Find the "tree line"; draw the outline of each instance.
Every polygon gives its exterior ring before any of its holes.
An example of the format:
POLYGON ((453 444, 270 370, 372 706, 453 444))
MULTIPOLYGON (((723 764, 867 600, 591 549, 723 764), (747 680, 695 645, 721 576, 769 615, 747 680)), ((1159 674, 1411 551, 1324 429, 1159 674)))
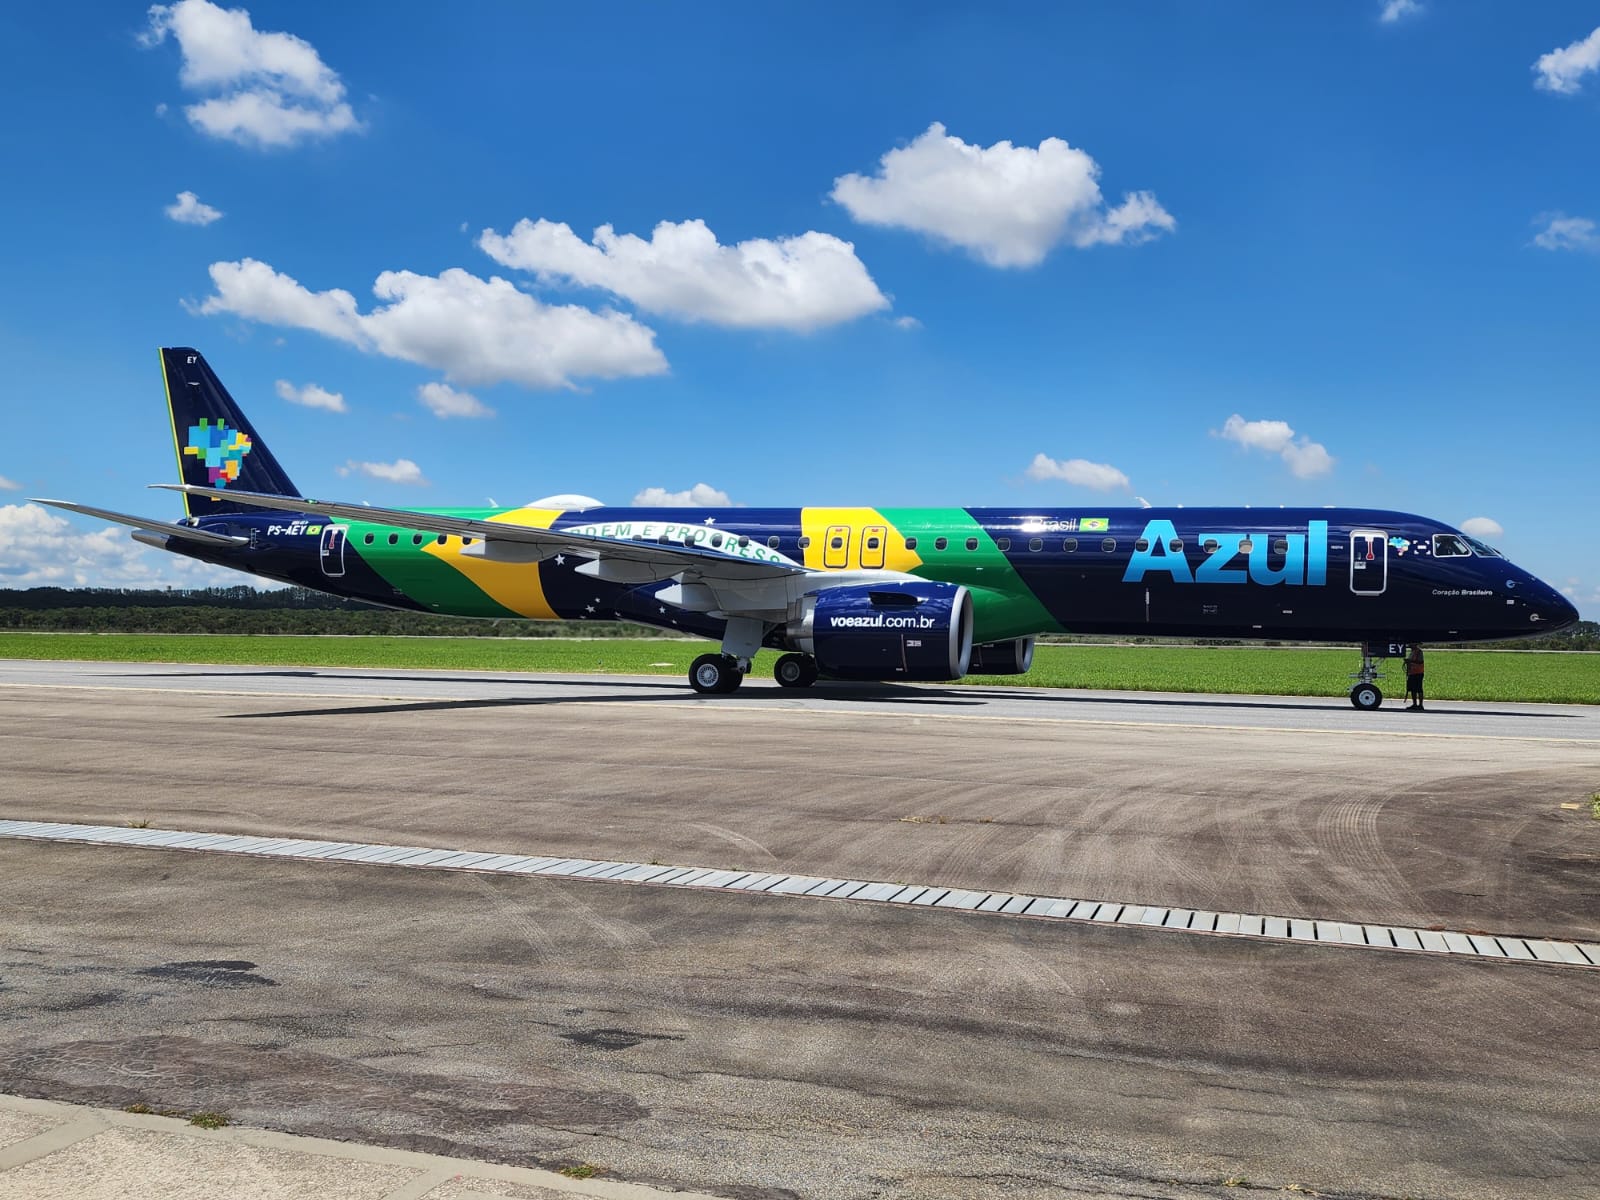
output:
MULTIPOLYGON (((263 590, 242 586, 185 589, 37 588, 0 590, 0 630, 18 632, 83 632, 518 637, 638 637, 681 636, 656 627, 617 621, 528 621, 517 619, 468 619, 389 609, 298 587, 263 590)), ((1566 631, 1478 646, 1551 650, 1600 650, 1600 623, 1584 620, 1566 631)), ((1163 639, 1162 643, 1181 643, 1187 639, 1163 639)), ((1197 639, 1200 644, 1219 644, 1215 640, 1197 639)))

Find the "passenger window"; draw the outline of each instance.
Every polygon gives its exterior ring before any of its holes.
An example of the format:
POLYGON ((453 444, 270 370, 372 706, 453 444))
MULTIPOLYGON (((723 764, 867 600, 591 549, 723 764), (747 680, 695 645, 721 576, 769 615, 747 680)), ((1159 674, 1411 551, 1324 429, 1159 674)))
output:
POLYGON ((1036 537, 1029 540, 1029 552, 1038 552, 1042 550, 1043 544, 1042 539, 1036 537))
POLYGON ((905 544, 905 548, 908 550, 915 550, 919 540, 914 536, 904 538, 905 544))
POLYGON ((1272 544, 1272 550, 1274 554, 1282 556, 1287 554, 1288 550, 1288 544, 1286 539, 1278 538, 1272 544))
POLYGON ((1149 547, 1149 543, 1147 539, 1143 538, 1138 538, 1135 543, 1135 550, 1142 553, 1148 551, 1149 547))
POLYGON ((996 544, 998 549, 1002 552, 1010 551, 1011 543, 1011 539, 1003 537, 997 539, 996 544))
POLYGON ((364 537, 364 543, 371 546, 375 540, 375 535, 372 533, 367 533, 364 537))
POLYGON ((1239 543, 1239 553, 1247 555, 1253 552, 1253 540, 1246 538, 1239 543))
POLYGON ((946 549, 948 545, 948 538, 941 536, 936 538, 935 543, 935 550, 942 551, 946 549))
POLYGON ((1114 552, 1117 546, 1116 538, 1107 537, 1102 542, 1102 550, 1107 553, 1114 552))
POLYGON ((880 540, 878 536, 874 535, 867 539, 866 549, 870 551, 875 551, 879 548, 880 540))
POLYGON ((710 539, 710 544, 712 548, 720 548, 724 540, 723 535, 719 532, 713 532, 710 539))
POLYGON ((831 548, 837 550, 843 548, 844 544, 844 538, 836 536, 831 539, 830 544, 831 548))
POLYGON ((750 538, 745 535, 741 535, 737 540, 737 545, 742 548, 748 546, 750 542, 750 538))
POLYGON ((420 546, 425 538, 422 533, 413 533, 412 538, 413 544, 420 546))
POLYGON ((807 536, 803 536, 798 539, 798 547, 801 549, 809 548, 812 540, 807 536))
POLYGON ((1203 541, 1202 546, 1202 550, 1208 554, 1215 553, 1219 548, 1219 543, 1216 539, 1208 538, 1203 541))
POLYGON ((399 540, 399 535, 396 533, 391 533, 388 537, 388 541, 390 545, 397 545, 399 540))
POLYGON ((440 533, 436 539, 437 544, 442 546, 448 544, 448 535, 440 533))
POLYGON ((1184 541, 1180 538, 1170 540, 1168 544, 1169 550, 1173 553, 1179 553, 1183 552, 1185 545, 1184 541))
POLYGON ((978 547, 979 541, 976 537, 969 537, 964 544, 967 551, 976 551, 978 547))
POLYGON ((1065 553, 1075 553, 1078 548, 1078 542, 1076 538, 1068 538, 1063 541, 1062 548, 1065 553))
POLYGON ((1452 534, 1435 534, 1433 540, 1433 557, 1456 557, 1471 556, 1471 549, 1459 538, 1452 534))
POLYGON ((462 537, 462 545, 465 546, 473 544, 475 540, 473 537, 462 537))
POLYGON ((780 539, 776 534, 767 538, 767 545, 769 549, 777 550, 780 544, 780 539))

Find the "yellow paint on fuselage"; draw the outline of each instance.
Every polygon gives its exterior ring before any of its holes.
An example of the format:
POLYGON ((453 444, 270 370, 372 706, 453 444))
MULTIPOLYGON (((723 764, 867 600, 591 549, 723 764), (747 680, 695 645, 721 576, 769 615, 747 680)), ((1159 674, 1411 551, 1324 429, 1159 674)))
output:
MULTIPOLYGON (((433 543, 424 548, 427 552, 460 572, 494 601, 508 609, 530 619, 558 619, 544 595, 539 564, 498 562, 464 553, 460 539, 452 538, 444 545, 433 543)), ((532 528, 548 529, 564 510, 529 508, 517 508, 484 519, 488 521, 532 528)))
POLYGON ((872 528, 884 529, 884 559, 880 565, 872 555, 869 567, 910 573, 924 561, 917 552, 906 548, 904 537, 877 509, 858 507, 843 508, 823 507, 802 508, 802 535, 810 540, 804 551, 804 566, 814 570, 837 569, 863 570, 863 547, 865 531, 872 528), (845 527, 847 542, 842 554, 836 550, 830 558, 827 537, 831 528, 845 527))

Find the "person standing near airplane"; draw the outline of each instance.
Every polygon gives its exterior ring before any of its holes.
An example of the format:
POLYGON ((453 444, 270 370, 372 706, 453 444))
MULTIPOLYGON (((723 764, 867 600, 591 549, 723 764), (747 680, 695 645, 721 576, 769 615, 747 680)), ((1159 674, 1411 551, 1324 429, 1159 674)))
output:
POLYGON ((1423 711, 1424 652, 1420 644, 1413 643, 1408 648, 1405 664, 1408 703, 1405 710, 1423 711))

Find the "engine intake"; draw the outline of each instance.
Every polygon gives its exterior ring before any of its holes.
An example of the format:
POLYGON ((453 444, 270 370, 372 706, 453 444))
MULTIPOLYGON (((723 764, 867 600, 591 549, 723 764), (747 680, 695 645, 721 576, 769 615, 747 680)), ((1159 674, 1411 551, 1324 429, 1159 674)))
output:
POLYGON ((958 679, 967 673, 972 652, 972 603, 969 590, 958 584, 919 582, 831 587, 802 599, 785 630, 791 644, 814 656, 822 673, 839 679, 936 681, 958 679))

